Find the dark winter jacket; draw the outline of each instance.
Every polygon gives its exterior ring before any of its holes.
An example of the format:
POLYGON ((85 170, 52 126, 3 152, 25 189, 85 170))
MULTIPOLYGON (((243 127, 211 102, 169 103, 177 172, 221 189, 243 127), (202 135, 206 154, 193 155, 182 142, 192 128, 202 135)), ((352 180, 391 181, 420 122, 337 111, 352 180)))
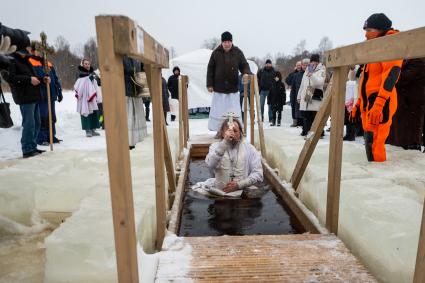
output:
POLYGON ((221 44, 212 53, 208 64, 207 73, 207 87, 213 87, 215 92, 224 93, 234 93, 238 91, 238 70, 243 74, 251 74, 249 65, 242 51, 237 46, 232 46, 229 52, 225 52, 221 44))
MULTIPOLYGON (((49 68, 49 74, 48 74, 51 80, 50 87, 50 93, 52 101, 56 101, 59 96, 62 96, 62 90, 60 82, 58 78, 55 70, 53 66, 50 62, 48 62, 49 68)), ((38 78, 42 78, 47 75, 46 74, 44 68, 43 62, 43 58, 32 56, 34 57, 29 60, 38 78)), ((41 100, 46 101, 48 100, 47 94, 47 90, 46 85, 42 85, 40 89, 41 91, 41 100)))
POLYGON ((143 64, 139 61, 135 59, 131 58, 127 56, 124 56, 123 61, 124 74, 125 90, 125 95, 129 97, 136 97, 142 90, 139 86, 134 83, 135 81, 135 75, 137 72, 141 72, 143 68, 143 64))
POLYGON ((272 80, 272 85, 270 89, 270 92, 267 98, 267 103, 271 106, 274 111, 282 111, 283 107, 286 102, 286 89, 284 84, 282 81, 278 81, 272 80))
POLYGON ((304 72, 306 71, 302 70, 298 72, 294 75, 294 81, 293 83, 295 91, 296 97, 297 97, 299 89, 300 89, 301 84, 304 74, 304 72))
POLYGON ((285 80, 286 84, 291 88, 290 95, 290 99, 292 105, 296 100, 297 95, 295 85, 295 77, 298 72, 301 72, 297 70, 295 70, 289 74, 285 80))
POLYGON ((167 84, 168 89, 171 94, 171 98, 175 99, 179 99, 179 94, 178 90, 179 82, 178 77, 179 79, 179 75, 176 75, 174 74, 169 77, 167 84))
POLYGON ((169 100, 169 95, 167 87, 167 83, 165 79, 165 78, 162 77, 162 98, 163 110, 164 112, 168 112, 170 111, 169 100))
MULTIPOLYGON (((22 55, 19 53, 13 53, 13 60, 10 60, 10 64, 7 72, 1 72, 7 82, 9 83, 13 97, 15 103, 19 105, 22 104, 27 104, 39 102, 41 98, 40 84, 34 87, 31 83, 31 77, 37 77, 37 76, 32 66, 29 62, 30 55, 22 55)), ((40 78, 41 85, 44 81, 40 78)))
POLYGON ((405 60, 403 63, 400 77, 396 85, 397 95, 397 109, 395 114, 394 114, 390 133, 388 141, 392 145, 399 146, 418 145, 422 144, 422 134, 424 125, 425 107, 425 58, 418 59, 405 60))
POLYGON ((273 81, 274 78, 276 73, 273 67, 269 68, 264 67, 264 68, 260 70, 257 74, 258 82, 260 91, 268 91, 271 89, 273 81))

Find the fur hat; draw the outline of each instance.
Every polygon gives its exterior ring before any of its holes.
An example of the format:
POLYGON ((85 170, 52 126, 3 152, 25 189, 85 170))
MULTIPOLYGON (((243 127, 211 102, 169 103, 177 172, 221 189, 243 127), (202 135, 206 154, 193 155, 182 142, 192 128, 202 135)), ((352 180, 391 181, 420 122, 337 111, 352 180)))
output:
POLYGON ((180 72, 181 72, 179 67, 177 66, 175 66, 172 71, 174 75, 174 73, 177 69, 178 70, 180 74, 180 72))
POLYGON ((392 27, 392 22, 385 14, 381 13, 376 13, 369 16, 369 17, 365 22, 363 28, 363 29, 370 28, 376 29, 378 30, 387 31, 391 29, 392 27))
POLYGON ((226 31, 224 32, 223 32, 221 36, 221 40, 222 42, 227 41, 233 41, 232 34, 230 32, 226 31))

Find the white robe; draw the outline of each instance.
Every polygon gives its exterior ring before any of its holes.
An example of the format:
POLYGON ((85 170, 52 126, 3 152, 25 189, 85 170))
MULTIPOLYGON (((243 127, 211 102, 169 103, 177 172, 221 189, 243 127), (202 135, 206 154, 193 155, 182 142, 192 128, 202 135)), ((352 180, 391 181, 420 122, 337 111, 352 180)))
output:
POLYGON ((205 160, 206 163, 212 171, 214 171, 215 177, 207 180, 196 185, 192 188, 195 189, 200 188, 220 195, 231 196, 241 196, 243 189, 250 186, 263 181, 263 171, 261 161, 261 156, 254 146, 242 140, 237 146, 232 147, 229 143, 224 140, 221 141, 213 143, 210 147, 209 152, 205 160), (226 194, 222 191, 223 187, 232 180, 237 182, 239 190, 226 194))
POLYGON ((214 92, 213 94, 211 107, 209 115, 208 128, 211 131, 218 131, 220 128, 223 122, 226 118, 224 117, 228 112, 232 112, 236 113, 237 117, 241 117, 240 96, 239 92, 227 94, 223 93, 214 92))
POLYGON ((97 102, 101 102, 101 91, 97 84, 97 80, 90 80, 89 76, 78 78, 74 85, 74 89, 77 100, 77 111, 82 116, 86 117, 93 113, 93 111, 98 110, 97 102))

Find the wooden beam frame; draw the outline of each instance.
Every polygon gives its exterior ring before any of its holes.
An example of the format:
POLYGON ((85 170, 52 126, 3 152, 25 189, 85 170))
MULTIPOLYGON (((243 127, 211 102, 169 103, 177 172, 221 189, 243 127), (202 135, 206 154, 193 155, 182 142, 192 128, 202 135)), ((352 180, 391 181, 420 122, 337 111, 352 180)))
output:
POLYGON ((253 77, 254 81, 255 93, 255 100, 257 116, 257 123, 259 134, 259 139, 261 152, 262 156, 266 158, 267 154, 265 144, 264 132, 263 125, 263 121, 261 120, 260 103, 260 95, 258 83, 256 74, 253 77))
POLYGON ((331 126, 331 132, 329 150, 328 173, 327 199, 326 220, 326 228, 332 233, 337 234, 338 230, 339 212, 340 188, 342 163, 343 136, 345 107, 345 93, 348 70, 347 66, 335 68, 334 73, 332 99, 331 115, 332 119, 331 126))
POLYGON ((301 152, 291 178, 291 182, 294 190, 298 190, 297 189, 308 164, 315 149, 321 134, 328 119, 330 115, 332 97, 333 79, 332 78, 326 90, 323 103, 316 116, 312 125, 311 130, 307 135, 307 139, 301 152), (312 131, 313 135, 309 135, 312 131))
POLYGON ((182 107, 183 113, 183 126, 184 140, 183 138, 184 143, 184 147, 187 148, 187 142, 189 138, 189 132, 188 103, 188 91, 187 93, 188 87, 189 79, 187 75, 183 75, 181 76, 182 82, 182 100, 181 98, 183 109, 182 107))
POLYGON ((336 67, 377 62, 397 60, 400 59, 408 59, 425 57, 425 27, 415 29, 388 36, 386 36, 371 40, 331 50, 325 53, 326 67, 336 67))
POLYGON ((155 167, 155 179, 157 211, 157 236, 156 247, 160 250, 165 233, 165 212, 164 138, 161 84, 161 68, 168 68, 168 51, 133 21, 125 16, 96 16, 96 25, 100 71, 102 75, 103 104, 106 113, 105 124, 109 174, 116 255, 117 264, 118 282, 138 282, 139 278, 138 273, 137 250, 132 187, 128 134, 123 65, 123 56, 127 55, 138 59, 144 63, 150 85, 153 108, 155 167))
POLYGON ((418 243, 418 247, 416 263, 414 276, 413 283, 425 283, 425 206, 424 204, 423 210, 421 226, 420 231, 420 235, 418 243))
POLYGON ((247 125, 248 125, 247 119, 248 101, 248 90, 249 82, 247 82, 243 84, 244 88, 244 94, 243 92, 244 97, 243 102, 243 119, 244 135, 246 138, 248 129, 247 125))
POLYGON ((250 102, 249 100, 250 108, 250 141, 252 145, 255 145, 254 131, 255 117, 255 111, 254 104, 255 96, 254 77, 256 75, 250 75, 250 102))

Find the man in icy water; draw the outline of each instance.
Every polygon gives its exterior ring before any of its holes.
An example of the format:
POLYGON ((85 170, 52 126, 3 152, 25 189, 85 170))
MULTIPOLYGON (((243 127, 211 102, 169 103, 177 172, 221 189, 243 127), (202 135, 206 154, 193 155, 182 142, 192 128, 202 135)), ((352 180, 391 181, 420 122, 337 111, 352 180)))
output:
POLYGON ((213 143, 210 147, 209 152, 205 160, 210 169, 214 172, 215 178, 207 180, 206 185, 209 192, 221 195, 240 196, 244 190, 248 190, 257 189, 254 185, 263 181, 263 171, 261 161, 261 156, 254 146, 243 140, 243 135, 240 121, 234 118, 230 118, 223 122, 220 129, 221 141, 213 143))

